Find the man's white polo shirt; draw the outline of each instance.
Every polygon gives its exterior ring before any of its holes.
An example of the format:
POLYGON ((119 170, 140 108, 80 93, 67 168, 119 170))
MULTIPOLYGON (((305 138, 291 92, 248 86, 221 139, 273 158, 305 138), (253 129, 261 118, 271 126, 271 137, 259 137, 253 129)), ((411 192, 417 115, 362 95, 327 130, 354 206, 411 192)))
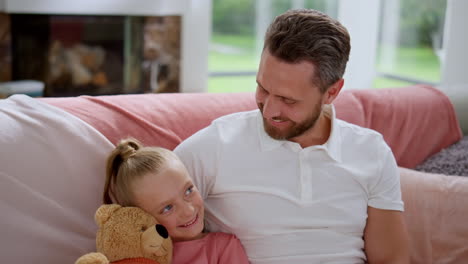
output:
POLYGON ((363 233, 367 217, 367 207, 403 211, 400 188, 399 175, 393 154, 379 133, 336 119, 333 105, 325 105, 324 112, 332 122, 330 137, 325 144, 303 148, 296 142, 273 140, 264 132, 262 116, 258 110, 233 114, 219 118, 208 127, 198 132, 178 146, 175 151, 183 161, 205 201, 207 227, 212 231, 221 231, 236 234, 245 248, 252 264, 269 263, 361 263, 365 261, 363 233))

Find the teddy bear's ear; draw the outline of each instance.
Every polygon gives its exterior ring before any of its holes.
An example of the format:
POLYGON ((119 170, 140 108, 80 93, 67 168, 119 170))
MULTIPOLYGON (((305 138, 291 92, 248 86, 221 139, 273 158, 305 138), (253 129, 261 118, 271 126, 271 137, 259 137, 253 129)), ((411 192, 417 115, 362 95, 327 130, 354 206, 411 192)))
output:
POLYGON ((95 221, 98 226, 102 226, 109 218, 115 211, 121 208, 121 206, 117 204, 104 204, 106 205, 101 205, 98 209, 95 214, 95 221))

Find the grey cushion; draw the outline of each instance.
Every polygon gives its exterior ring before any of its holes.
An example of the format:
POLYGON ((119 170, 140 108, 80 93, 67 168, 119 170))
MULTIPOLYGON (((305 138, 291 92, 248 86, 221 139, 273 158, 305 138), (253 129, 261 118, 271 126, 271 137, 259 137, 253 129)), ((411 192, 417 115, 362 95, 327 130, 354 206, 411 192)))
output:
POLYGON ((464 136, 460 141, 441 151, 433 155, 426 160, 415 168, 416 170, 421 171, 449 175, 468 176, 468 136, 464 136))

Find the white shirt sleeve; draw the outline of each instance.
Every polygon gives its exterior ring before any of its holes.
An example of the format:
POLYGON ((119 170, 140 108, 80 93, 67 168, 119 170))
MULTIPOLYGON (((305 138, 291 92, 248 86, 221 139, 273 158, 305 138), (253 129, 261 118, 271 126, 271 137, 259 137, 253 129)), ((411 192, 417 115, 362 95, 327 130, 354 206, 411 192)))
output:
POLYGON ((206 199, 215 183, 216 179, 219 139, 217 127, 213 124, 194 134, 185 140, 174 149, 175 154, 179 157, 186 167, 190 176, 194 182, 194 184, 199 191, 204 200, 206 199))
POLYGON ((369 189, 369 195, 368 206, 380 209, 403 211, 404 209, 404 205, 401 196, 400 176, 396 161, 392 152, 388 145, 384 142, 384 147, 381 148, 378 162, 381 164, 379 174, 370 182, 369 189))

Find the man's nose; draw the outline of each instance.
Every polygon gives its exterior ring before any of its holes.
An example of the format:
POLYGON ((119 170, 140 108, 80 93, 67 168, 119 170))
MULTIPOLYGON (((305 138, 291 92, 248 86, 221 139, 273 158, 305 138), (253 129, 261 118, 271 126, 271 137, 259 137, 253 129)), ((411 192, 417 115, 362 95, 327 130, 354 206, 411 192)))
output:
POLYGON ((272 96, 268 96, 264 101, 263 104, 263 110, 262 108, 263 117, 267 119, 280 116, 280 104, 276 98, 272 96))

